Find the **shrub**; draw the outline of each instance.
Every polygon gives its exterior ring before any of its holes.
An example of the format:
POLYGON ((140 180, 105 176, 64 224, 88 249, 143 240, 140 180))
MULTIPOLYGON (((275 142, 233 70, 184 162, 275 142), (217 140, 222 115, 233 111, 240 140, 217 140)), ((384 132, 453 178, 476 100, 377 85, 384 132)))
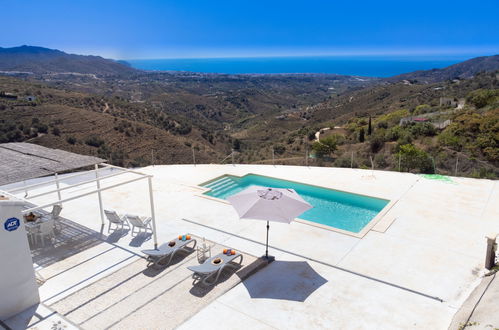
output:
POLYGON ((380 134, 375 134, 377 135, 372 136, 370 140, 370 148, 372 153, 376 153, 380 150, 381 150, 385 143, 384 136, 380 134))
POLYGON ((274 146, 274 152, 277 154, 281 155, 286 151, 286 147, 282 145, 278 145, 274 146))
POLYGON ((399 123, 401 118, 406 117, 410 115, 409 111, 406 109, 401 109, 378 117, 377 122, 385 122, 390 126, 395 125, 399 123))
POLYGON ((239 151, 241 147, 241 144, 239 139, 235 139, 233 142, 233 146, 232 146, 234 150, 239 151))
MULTIPOLYGON (((334 162, 334 166, 337 167, 350 168, 352 164, 351 163, 351 158, 346 156, 344 156, 337 158, 334 162)), ((353 167, 356 167, 356 164, 353 164, 353 167)))
POLYGON ((430 112, 431 108, 429 105, 425 104, 417 105, 413 113, 415 115, 422 114, 428 112, 430 112))
POLYGON ((480 108, 484 107, 497 101, 498 101, 499 97, 499 90, 478 89, 473 91, 469 93, 467 97, 467 101, 475 106, 475 107, 480 108))
POLYGON ((389 164, 386 157, 388 157, 387 156, 381 153, 380 154, 376 154, 374 158, 374 162, 376 166, 376 167, 381 168, 386 168, 389 164))
POLYGON ((90 136, 92 137, 88 137, 85 141, 85 145, 86 144, 90 146, 97 147, 97 148, 103 145, 104 145, 105 142, 103 140, 96 136, 90 136))
POLYGON ((448 146, 455 150, 461 150, 463 146, 464 142, 462 140, 459 136, 455 135, 453 131, 449 129, 447 129, 441 133, 438 137, 439 144, 446 146, 448 146))
POLYGON ((19 142, 23 140, 23 135, 21 130, 17 129, 16 130, 10 131, 6 134, 6 139, 7 137, 8 142, 19 142))
POLYGON ((401 167, 407 169, 407 171, 416 170, 423 173, 433 173, 433 164, 431 159, 429 155, 424 151, 411 144, 406 144, 399 147, 399 151, 397 155, 401 157, 401 167))
POLYGON ((319 158, 323 158, 327 156, 330 156, 337 148, 337 144, 336 140, 332 137, 328 137, 323 139, 319 142, 314 142, 312 146, 312 150, 316 153, 314 154, 319 158))
POLYGON ((71 136, 70 136, 69 137, 68 136, 66 140, 69 144, 73 145, 76 144, 77 140, 75 137, 71 136))
POLYGON ((45 124, 40 123, 36 123, 34 126, 37 130, 38 132, 43 133, 48 133, 48 126, 45 124))
POLYGON ((58 136, 60 136, 60 129, 58 127, 54 127, 52 130, 53 135, 58 136))
POLYGON ((409 127, 409 129, 412 135, 416 137, 419 136, 433 136, 436 134, 436 130, 434 126, 432 124, 428 123, 417 123, 413 125, 409 127))

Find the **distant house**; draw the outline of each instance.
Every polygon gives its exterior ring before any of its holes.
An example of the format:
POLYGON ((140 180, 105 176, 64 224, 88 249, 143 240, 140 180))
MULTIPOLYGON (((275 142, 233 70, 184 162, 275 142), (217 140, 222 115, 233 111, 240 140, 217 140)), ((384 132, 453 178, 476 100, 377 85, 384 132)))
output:
POLYGON ((427 118, 419 117, 416 117, 412 118, 412 121, 415 122, 426 122, 430 119, 427 118))
POLYGON ((32 95, 28 95, 30 96, 27 96, 24 98, 26 101, 33 102, 36 100, 36 97, 32 95))
POLYGON ((440 106, 457 107, 458 105, 458 100, 455 98, 444 97, 440 97, 440 106))
POLYGON ((2 91, 0 91, 0 98, 13 99, 17 99, 17 96, 11 93, 7 93, 2 91))
POLYGON ((423 117, 416 117, 410 116, 412 117, 406 117, 401 119, 399 123, 400 126, 406 125, 410 123, 417 123, 428 122, 429 120, 429 118, 423 117))

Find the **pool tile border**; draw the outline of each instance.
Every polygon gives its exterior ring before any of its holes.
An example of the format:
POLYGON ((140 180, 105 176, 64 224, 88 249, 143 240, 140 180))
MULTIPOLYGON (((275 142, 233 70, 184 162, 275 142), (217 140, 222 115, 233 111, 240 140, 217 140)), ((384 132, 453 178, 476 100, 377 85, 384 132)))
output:
MULTIPOLYGON (((240 178, 249 175, 256 175, 288 181, 301 184, 304 184, 320 188, 329 189, 363 196, 368 197, 388 200, 389 202, 375 217, 364 226, 362 230, 357 233, 329 226, 298 218, 294 221, 304 224, 323 229, 339 233, 358 238, 362 238, 385 216, 393 207, 397 203, 399 199, 390 199, 362 194, 356 192, 341 190, 329 187, 321 186, 304 182, 298 182, 284 178, 272 177, 249 172, 247 174, 241 175, 226 173, 215 178, 200 183, 196 186, 190 186, 193 188, 198 189, 202 192, 194 194, 196 196, 230 205, 228 201, 218 198, 206 195, 204 194, 212 189, 201 186, 218 180, 223 177, 229 175, 240 178)), ((390 226, 396 219, 395 217, 388 222, 390 226)))

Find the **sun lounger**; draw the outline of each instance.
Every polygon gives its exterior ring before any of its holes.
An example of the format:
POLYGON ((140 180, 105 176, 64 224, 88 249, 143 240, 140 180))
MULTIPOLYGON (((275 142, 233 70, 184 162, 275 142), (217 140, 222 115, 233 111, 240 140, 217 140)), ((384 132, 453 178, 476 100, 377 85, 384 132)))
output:
POLYGON ((125 216, 122 216, 118 215, 116 211, 106 210, 104 210, 105 215, 109 222, 108 231, 108 233, 111 229, 111 224, 113 224, 116 226, 115 230, 119 229, 123 230, 125 226, 129 228, 129 225, 127 221, 125 216))
POLYGON ((243 258, 243 254, 237 253, 234 255, 228 255, 221 253, 206 260, 203 264, 196 266, 192 266, 186 267, 190 270, 194 272, 192 276, 196 281, 202 281, 203 284, 207 285, 211 285, 217 282, 222 272, 226 267, 237 268, 242 264, 243 258), (220 262, 217 264, 213 262, 220 258, 220 262), (240 259, 238 263, 234 262, 238 257, 240 259), (213 281, 208 281, 211 277, 215 277, 213 281))
POLYGON ((160 245, 158 249, 142 250, 142 253, 147 255, 148 266, 152 264, 153 267, 162 266, 168 265, 171 261, 176 253, 188 247, 188 244, 194 242, 193 246, 189 247, 190 249, 194 249, 197 243, 195 239, 183 240, 176 238, 177 239, 170 241, 176 243, 172 246, 169 245, 170 242, 160 245))
POLYGON ((153 230, 151 220, 152 222, 152 217, 142 217, 135 215, 130 214, 126 214, 125 216, 127 220, 132 226, 132 228, 131 235, 134 236, 136 226, 138 230, 137 234, 140 234, 143 229, 146 233, 148 229, 152 232, 153 230))

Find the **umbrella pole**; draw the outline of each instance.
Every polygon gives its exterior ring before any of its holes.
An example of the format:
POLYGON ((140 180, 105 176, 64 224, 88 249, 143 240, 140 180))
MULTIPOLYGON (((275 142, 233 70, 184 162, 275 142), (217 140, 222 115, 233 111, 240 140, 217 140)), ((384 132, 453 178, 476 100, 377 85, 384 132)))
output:
POLYGON ((267 230, 266 243, 266 247, 265 256, 261 258, 263 258, 269 263, 275 260, 275 257, 273 256, 269 256, 268 253, 268 246, 269 228, 269 221, 267 221, 267 230))
POLYGON ((268 245, 269 229, 269 221, 267 221, 267 227, 266 225, 267 229, 266 244, 266 254, 265 256, 267 260, 268 258, 268 245))

